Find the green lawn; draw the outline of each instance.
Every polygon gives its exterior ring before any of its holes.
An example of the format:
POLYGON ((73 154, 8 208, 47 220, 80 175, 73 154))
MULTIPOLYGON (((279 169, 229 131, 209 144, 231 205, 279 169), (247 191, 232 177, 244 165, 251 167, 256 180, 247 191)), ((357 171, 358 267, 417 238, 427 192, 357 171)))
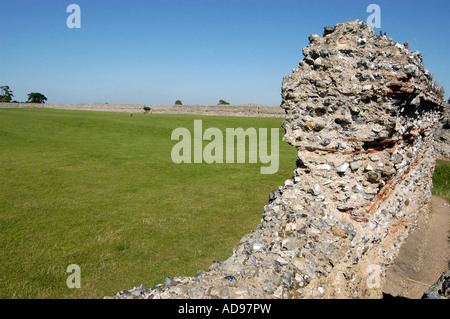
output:
POLYGON ((270 191, 283 184, 285 179, 290 178, 295 167, 296 150, 281 141, 284 131, 280 127, 283 119, 135 114, 73 111, 45 109, 0 109, 0 298, 99 298, 142 283, 149 287, 162 282, 166 276, 193 276, 199 269, 207 269, 213 260, 224 260, 229 257, 240 238, 258 224, 270 191), (194 119, 203 119, 203 128, 216 127, 225 132, 225 128, 280 128, 280 168, 275 175, 260 175, 261 164, 174 164, 171 159, 171 149, 178 141, 171 141, 171 132, 178 127, 185 127, 193 131, 194 119), (81 289, 70 289, 66 286, 67 268, 71 264, 78 264, 81 270, 81 289))
POLYGON ((436 166, 435 171, 433 177, 433 185, 432 194, 440 196, 447 200, 450 204, 450 162, 441 160, 436 160, 436 166))

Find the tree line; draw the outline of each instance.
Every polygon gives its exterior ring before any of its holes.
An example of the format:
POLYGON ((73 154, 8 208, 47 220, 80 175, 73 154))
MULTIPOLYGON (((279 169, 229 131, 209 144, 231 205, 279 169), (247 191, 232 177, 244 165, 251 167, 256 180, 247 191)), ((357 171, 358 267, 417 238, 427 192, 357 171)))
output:
MULTIPOLYGON (((222 99, 221 99, 217 105, 230 105, 230 103, 222 99)), ((182 101, 180 100, 176 100, 174 104, 177 105, 183 105, 182 101)))
MULTIPOLYGON (((2 86, 0 86, 0 102, 4 102, 19 103, 18 101, 12 99, 14 96, 12 90, 6 85, 2 86)), ((44 104, 47 99, 43 94, 36 92, 32 92, 28 94, 28 98, 26 102, 24 103, 33 103, 44 104)))

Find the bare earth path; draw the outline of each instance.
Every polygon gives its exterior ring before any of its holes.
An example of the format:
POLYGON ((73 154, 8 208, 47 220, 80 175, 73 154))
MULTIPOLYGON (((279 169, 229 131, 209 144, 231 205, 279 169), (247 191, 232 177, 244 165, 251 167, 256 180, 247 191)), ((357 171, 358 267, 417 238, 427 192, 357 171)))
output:
POLYGON ((431 202, 431 210, 428 216, 420 216, 418 220, 418 226, 402 246, 398 256, 394 263, 386 272, 386 284, 382 292, 395 297, 404 297, 414 299, 420 299, 425 291, 433 284, 434 284, 444 271, 448 270, 450 259, 450 205, 441 197, 433 196, 431 202))

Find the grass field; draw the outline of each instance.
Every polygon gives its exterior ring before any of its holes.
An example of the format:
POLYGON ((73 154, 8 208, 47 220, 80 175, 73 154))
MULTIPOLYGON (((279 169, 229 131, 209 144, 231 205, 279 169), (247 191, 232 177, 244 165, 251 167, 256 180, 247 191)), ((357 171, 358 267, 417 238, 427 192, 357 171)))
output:
POLYGON ((124 113, 89 112, 45 109, 0 109, 0 298, 99 298, 142 283, 149 287, 162 282, 166 276, 194 276, 197 270, 208 268, 213 260, 227 260, 240 238, 258 224, 270 191, 283 184, 285 179, 290 178, 295 167, 296 150, 281 141, 284 131, 280 127, 282 119, 135 114, 133 118, 124 113), (178 127, 185 127, 192 131, 194 119, 202 119, 204 130, 208 127, 227 128, 280 128, 280 168, 275 175, 260 175, 260 164, 174 164, 170 156, 172 147, 178 142, 171 140, 171 132, 178 127), (78 264, 81 270, 81 289, 69 289, 65 283, 69 274, 65 271, 70 264, 78 264))
POLYGON ((436 160, 436 166, 435 171, 433 177, 433 185, 432 194, 440 196, 447 200, 450 204, 450 162, 448 161, 436 160))

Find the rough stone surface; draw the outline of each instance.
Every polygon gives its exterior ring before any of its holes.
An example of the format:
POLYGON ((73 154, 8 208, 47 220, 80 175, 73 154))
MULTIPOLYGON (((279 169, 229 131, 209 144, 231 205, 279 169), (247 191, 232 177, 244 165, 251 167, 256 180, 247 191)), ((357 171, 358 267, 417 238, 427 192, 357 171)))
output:
POLYGON ((430 287, 424 294, 421 299, 450 299, 450 269, 446 272, 442 273, 441 277, 437 280, 437 282, 430 287))
POLYGON ((271 193, 260 223, 240 240, 228 260, 213 262, 208 270, 200 272, 194 277, 178 277, 150 289, 136 288, 120 291, 112 298, 381 298, 386 270, 398 254, 401 245, 416 222, 417 216, 427 211, 434 166, 432 127, 441 117, 443 105, 441 88, 432 82, 432 74, 423 66, 420 52, 413 52, 384 36, 378 36, 363 22, 352 21, 325 28, 324 36, 310 35, 310 46, 303 50, 304 58, 292 74, 284 78, 282 85, 282 107, 285 111, 285 141, 298 149, 297 167, 292 178, 271 193))
POLYGON ((223 116, 257 117, 265 117, 284 118, 284 111, 277 105, 260 105, 256 104, 238 105, 162 105, 158 104, 156 105, 151 105, 152 112, 156 114, 191 114, 200 115, 223 116))
MULTIPOLYGON (((257 104, 235 105, 178 105, 156 104, 150 106, 152 114, 188 114, 197 115, 220 116, 255 117, 261 117, 284 118, 285 112, 279 105, 261 105, 257 104)), ((102 104, 98 103, 84 104, 47 104, 25 103, 0 103, 0 108, 48 108, 74 110, 102 111, 115 112, 143 113, 145 105, 141 104, 102 104)))
POLYGON ((436 126, 434 131, 435 141, 436 157, 439 159, 450 161, 450 105, 448 102, 442 117, 439 122, 436 126))
POLYGON ((27 103, 0 103, 0 108, 46 108, 57 109, 72 110, 95 111, 117 112, 138 113, 143 113, 145 105, 143 104, 104 104, 100 103, 82 104, 49 104, 27 103))

